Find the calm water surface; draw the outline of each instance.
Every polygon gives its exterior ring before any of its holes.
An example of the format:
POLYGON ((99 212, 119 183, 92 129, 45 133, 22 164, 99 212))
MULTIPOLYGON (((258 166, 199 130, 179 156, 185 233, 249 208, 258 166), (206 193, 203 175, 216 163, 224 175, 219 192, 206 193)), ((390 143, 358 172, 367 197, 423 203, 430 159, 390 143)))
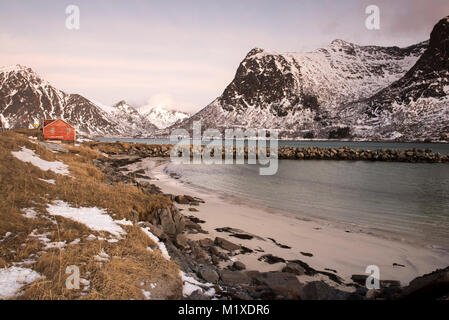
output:
POLYGON ((354 226, 359 226, 372 232, 379 232, 391 237, 449 249, 449 164, 422 164, 375 162, 327 161, 306 161, 280 160, 278 174, 271 176, 259 176, 257 165, 178 165, 170 163, 165 167, 166 172, 179 174, 183 182, 218 193, 236 196, 256 201, 270 208, 279 209, 305 217, 318 218, 354 226))

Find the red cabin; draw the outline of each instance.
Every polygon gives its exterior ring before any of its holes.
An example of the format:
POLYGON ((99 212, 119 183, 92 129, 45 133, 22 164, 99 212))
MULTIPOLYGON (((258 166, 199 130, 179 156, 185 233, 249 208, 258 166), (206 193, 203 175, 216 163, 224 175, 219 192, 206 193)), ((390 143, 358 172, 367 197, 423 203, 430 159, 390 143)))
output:
POLYGON ((44 139, 49 140, 57 140, 74 142, 76 135, 75 128, 70 125, 62 119, 55 120, 44 120, 44 124, 43 131, 44 139))

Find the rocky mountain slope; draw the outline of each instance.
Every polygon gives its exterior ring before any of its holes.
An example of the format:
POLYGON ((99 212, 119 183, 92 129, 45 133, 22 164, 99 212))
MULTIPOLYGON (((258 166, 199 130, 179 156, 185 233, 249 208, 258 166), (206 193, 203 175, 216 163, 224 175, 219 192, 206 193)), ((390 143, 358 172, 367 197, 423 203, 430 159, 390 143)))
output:
POLYGON ((179 127, 188 128, 193 120, 202 119, 204 126, 222 129, 229 127, 275 128, 282 129, 284 136, 301 137, 311 132, 326 130, 331 124, 326 120, 338 116, 337 107, 343 104, 363 99, 368 97, 402 77, 415 63, 427 47, 427 41, 403 49, 395 47, 360 46, 336 39, 326 48, 307 53, 290 53, 280 54, 259 49, 254 49, 250 51, 240 65, 234 79, 224 91, 222 95, 179 127))
POLYGON ((43 79, 30 68, 19 65, 0 68, 0 126, 11 128, 31 127, 36 123, 41 123, 43 119, 62 118, 77 128, 79 133, 91 136, 134 137, 150 137, 157 131, 179 122, 190 116, 185 113, 167 110, 160 107, 154 108, 146 114, 142 114, 123 100, 112 106, 106 106, 83 97, 77 94, 68 94, 54 87, 43 79))
POLYGON ((393 138, 397 137, 409 140, 413 140, 419 137, 434 140, 449 140, 449 16, 438 22, 432 31, 428 48, 414 66, 400 79, 364 101, 346 107, 346 117, 351 119, 351 114, 357 114, 361 115, 353 126, 355 135, 365 137, 378 137, 389 136, 393 138), (365 125, 358 128, 357 123, 362 123, 365 125))
POLYGON ((116 121, 110 117, 96 105, 87 99, 77 94, 69 94, 57 89, 41 78, 29 68, 19 65, 0 69, 0 113, 4 126, 12 128, 17 127, 27 127, 31 126, 35 123, 41 123, 43 118, 62 118, 77 127, 79 132, 87 134, 119 134, 121 133, 116 121))
POLYGON ((203 129, 210 128, 274 128, 280 129, 282 138, 319 138, 352 139, 447 140, 448 105, 447 98, 448 89, 447 56, 447 17, 438 23, 431 35, 431 40, 404 48, 371 46, 361 46, 336 39, 327 47, 307 53, 275 53, 256 48, 249 52, 238 68, 235 77, 220 96, 209 105, 189 119, 171 128, 183 128, 191 131, 193 121, 202 120, 203 129))

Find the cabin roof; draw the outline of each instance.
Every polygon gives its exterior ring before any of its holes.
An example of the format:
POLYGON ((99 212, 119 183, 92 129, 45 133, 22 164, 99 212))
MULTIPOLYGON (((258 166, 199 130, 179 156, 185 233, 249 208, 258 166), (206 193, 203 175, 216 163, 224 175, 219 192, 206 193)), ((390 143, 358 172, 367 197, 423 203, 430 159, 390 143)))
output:
POLYGON ((44 121, 44 128, 51 126, 57 122, 60 121, 64 122, 65 124, 73 129, 76 129, 64 120, 62 119, 47 119, 45 120, 44 121), (51 121, 51 122, 45 125, 45 121, 46 123, 47 121, 51 121))

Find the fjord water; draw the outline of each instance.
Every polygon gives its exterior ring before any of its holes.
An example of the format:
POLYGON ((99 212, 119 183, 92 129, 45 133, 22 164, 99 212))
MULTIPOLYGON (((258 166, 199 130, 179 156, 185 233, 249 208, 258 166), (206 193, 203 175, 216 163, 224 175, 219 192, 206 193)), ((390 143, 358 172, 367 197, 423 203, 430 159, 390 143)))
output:
POLYGON ((177 173, 183 182, 221 194, 236 196, 249 202, 258 203, 267 207, 291 213, 299 218, 314 218, 345 226, 351 230, 369 232, 391 238, 449 250, 449 168, 447 164, 422 164, 378 162, 326 161, 308 161, 280 160, 278 173, 273 176, 259 176, 258 165, 197 165, 168 163, 164 170, 168 173, 177 173))

